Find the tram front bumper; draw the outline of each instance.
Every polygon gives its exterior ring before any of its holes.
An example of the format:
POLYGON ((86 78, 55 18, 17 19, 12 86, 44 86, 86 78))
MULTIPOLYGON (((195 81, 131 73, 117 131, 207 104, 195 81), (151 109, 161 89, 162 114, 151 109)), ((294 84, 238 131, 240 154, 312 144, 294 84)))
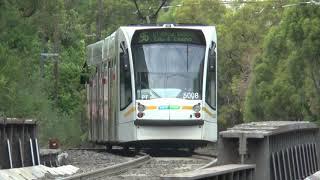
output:
POLYGON ((174 140, 172 139, 181 140, 202 140, 203 129, 204 125, 204 121, 200 120, 164 120, 137 120, 136 122, 135 120, 137 136, 137 140, 174 140), (136 125, 139 124, 141 125, 136 125))
POLYGON ((204 124, 204 120, 158 120, 142 119, 138 119, 134 121, 134 125, 139 126, 200 126, 204 124))

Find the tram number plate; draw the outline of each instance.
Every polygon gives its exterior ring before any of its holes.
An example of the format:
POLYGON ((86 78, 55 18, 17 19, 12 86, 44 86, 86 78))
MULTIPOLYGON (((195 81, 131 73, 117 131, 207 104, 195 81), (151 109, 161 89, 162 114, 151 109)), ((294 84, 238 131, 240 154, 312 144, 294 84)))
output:
POLYGON ((183 99, 190 99, 194 100, 195 99, 199 99, 199 93, 189 92, 184 92, 183 95, 183 99))

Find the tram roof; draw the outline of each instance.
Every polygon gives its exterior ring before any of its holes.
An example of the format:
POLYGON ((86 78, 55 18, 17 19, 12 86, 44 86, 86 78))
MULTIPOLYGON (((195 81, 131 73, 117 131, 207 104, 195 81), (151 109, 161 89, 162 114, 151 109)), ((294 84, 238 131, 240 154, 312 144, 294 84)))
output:
POLYGON ((136 30, 143 29, 150 29, 155 28, 153 29, 162 28, 177 28, 182 29, 180 28, 193 29, 198 29, 211 28, 215 26, 211 25, 195 24, 194 24, 133 24, 135 25, 121 26, 120 29, 132 29, 136 30))
POLYGON ((180 26, 209 26, 211 25, 199 24, 195 24, 197 23, 192 24, 188 23, 159 23, 157 24, 130 24, 127 26, 161 26, 161 27, 165 25, 169 25, 180 26))
POLYGON ((115 38, 116 32, 120 30, 121 31, 131 40, 132 37, 135 32, 135 31, 139 30, 150 29, 159 29, 166 28, 171 29, 169 28, 176 29, 186 29, 201 30, 204 32, 205 36, 209 36, 209 37, 213 36, 209 32, 215 31, 215 26, 211 26, 198 24, 135 24, 137 25, 120 26, 118 30, 114 32, 110 35, 106 37, 106 38, 94 43, 87 46, 87 63, 90 65, 96 64, 102 61, 103 56, 102 53, 103 44, 105 43, 109 44, 107 46, 109 52, 115 52, 115 47, 111 45, 114 42, 115 38))

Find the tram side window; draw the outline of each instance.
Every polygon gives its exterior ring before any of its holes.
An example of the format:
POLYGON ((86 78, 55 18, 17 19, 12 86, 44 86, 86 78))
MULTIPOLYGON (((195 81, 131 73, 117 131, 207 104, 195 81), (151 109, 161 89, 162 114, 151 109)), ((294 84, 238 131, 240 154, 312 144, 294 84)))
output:
POLYGON ((126 47, 124 42, 122 42, 120 48, 121 46, 120 53, 120 109, 122 110, 126 108, 132 101, 132 95, 131 80, 131 76, 129 62, 128 48, 126 47))
POLYGON ((207 70, 207 74, 206 91, 206 99, 205 99, 209 106, 211 106, 214 110, 216 107, 216 73, 215 66, 216 56, 214 48, 211 48, 209 51, 208 61, 207 70))

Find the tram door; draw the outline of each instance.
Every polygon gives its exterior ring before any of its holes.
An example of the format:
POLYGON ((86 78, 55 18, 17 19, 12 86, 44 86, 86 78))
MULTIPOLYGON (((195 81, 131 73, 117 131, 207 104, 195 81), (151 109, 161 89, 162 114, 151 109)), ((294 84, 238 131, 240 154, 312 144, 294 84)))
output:
POLYGON ((96 125, 97 117, 97 74, 95 73, 92 77, 90 84, 90 89, 89 87, 90 95, 90 125, 91 139, 92 141, 96 141, 97 139, 97 133, 96 129, 97 123, 96 125))
POLYGON ((103 134, 103 138, 104 140, 108 140, 108 131, 109 133, 108 125, 109 115, 108 111, 109 103, 109 97, 108 99, 109 93, 109 85, 108 68, 108 64, 106 61, 103 65, 102 82, 102 93, 103 91, 102 97, 103 117, 103 129, 102 127, 103 134))
POLYGON ((115 59, 116 58, 112 57, 108 65, 109 65, 108 72, 108 78, 109 82, 108 87, 109 94, 108 112, 108 131, 109 141, 115 141, 116 139, 116 119, 117 99, 117 79, 116 72, 115 59))
POLYGON ((103 67, 103 63, 101 63, 98 67, 99 71, 98 76, 99 85, 98 90, 98 125, 98 141, 103 141, 104 123, 104 76, 103 67))
POLYGON ((104 130, 104 139, 108 141, 113 141, 114 139, 114 133, 115 125, 114 120, 115 122, 114 115, 114 106, 113 108, 114 99, 113 101, 114 95, 114 90, 113 90, 115 82, 113 81, 115 81, 113 73, 114 69, 112 64, 113 59, 111 58, 106 62, 105 66, 105 70, 104 75, 105 79, 104 92, 104 117, 105 117, 104 121, 105 125, 104 130))
POLYGON ((115 59, 115 41, 113 36, 109 38, 105 39, 102 48, 103 52, 102 53, 101 78, 101 104, 102 110, 101 114, 102 118, 102 122, 101 126, 103 142, 109 142, 115 140, 115 111, 116 103, 115 99, 117 95, 116 93, 116 78, 115 59))
POLYGON ((92 123, 93 125, 92 121, 93 113, 92 114, 93 106, 93 87, 92 89, 93 83, 93 77, 90 77, 90 81, 88 85, 87 83, 87 98, 88 106, 87 106, 89 125, 89 138, 91 141, 93 136, 92 127, 92 123))

